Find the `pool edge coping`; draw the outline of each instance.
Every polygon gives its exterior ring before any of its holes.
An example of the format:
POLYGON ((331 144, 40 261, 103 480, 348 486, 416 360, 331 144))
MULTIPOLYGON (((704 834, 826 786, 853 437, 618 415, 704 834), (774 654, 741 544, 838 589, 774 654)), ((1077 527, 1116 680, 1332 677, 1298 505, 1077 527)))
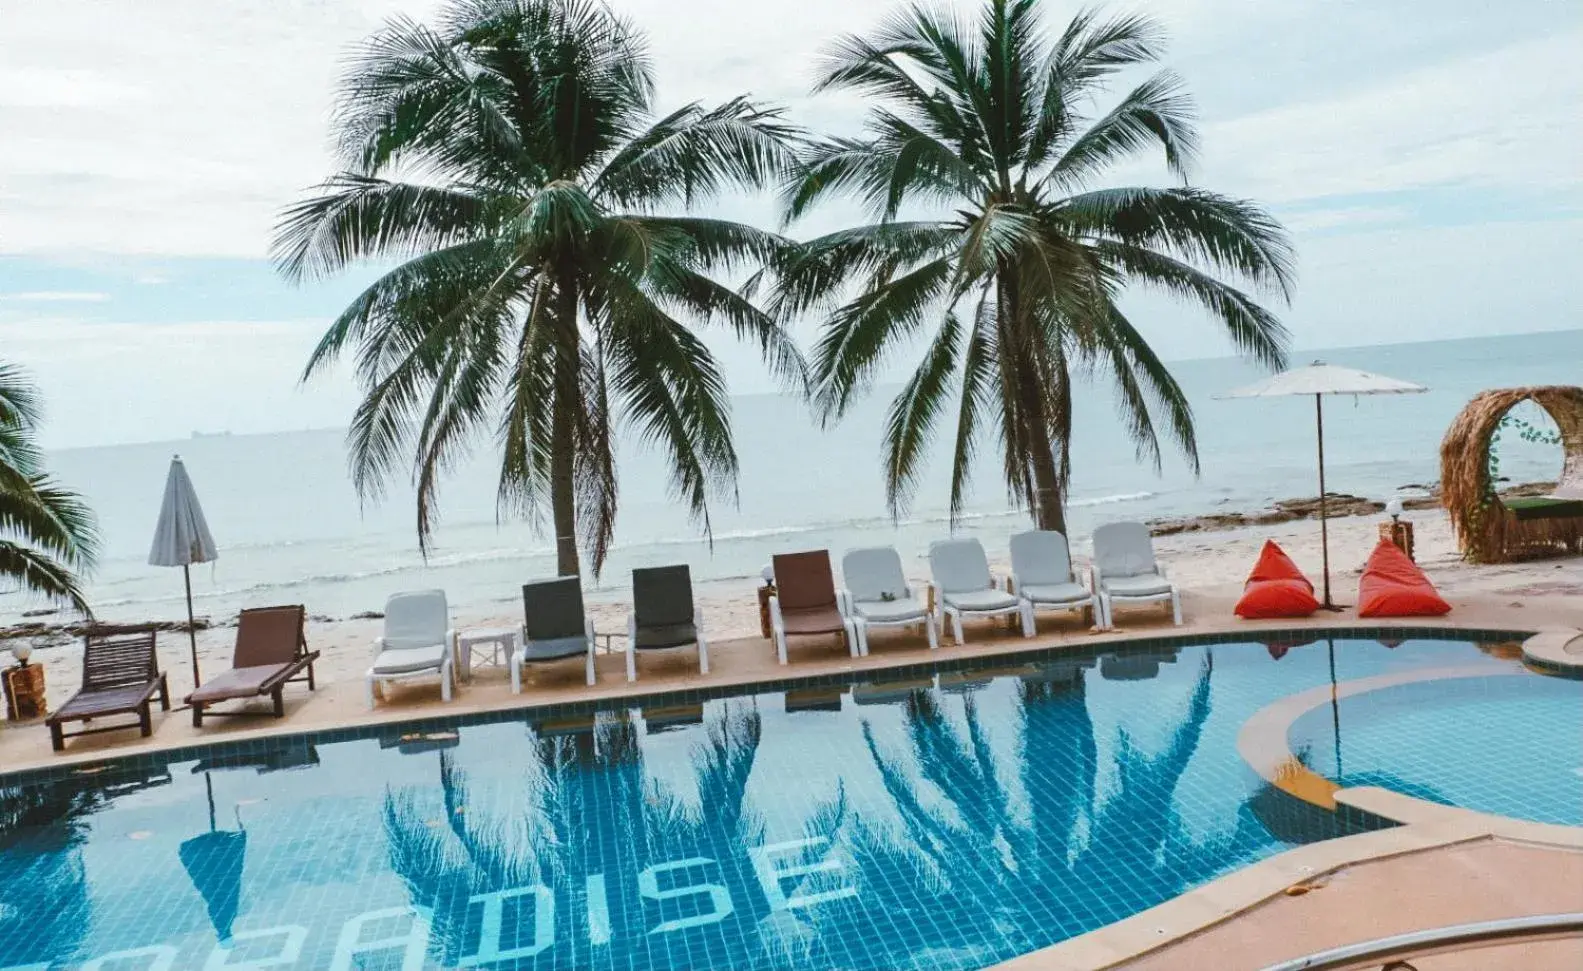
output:
POLYGON ((740 695, 875 682, 901 681, 924 675, 1003 664, 1155 648, 1224 643, 1290 644, 1295 647, 1328 637, 1375 639, 1442 639, 1450 635, 1483 642, 1526 640, 1536 633, 1532 630, 1415 623, 1395 625, 1349 624, 1330 627, 1227 627, 1173 635, 1156 629, 1142 635, 1078 640, 1069 637, 1036 647, 1022 647, 1014 642, 965 656, 931 659, 927 647, 922 658, 913 652, 856 670, 796 676, 757 675, 722 683, 679 689, 669 686, 646 690, 639 681, 616 686, 610 694, 570 701, 535 701, 527 704, 491 703, 465 712, 424 714, 416 717, 404 710, 382 718, 376 709, 366 721, 327 727, 299 728, 278 720, 240 736, 201 742, 183 740, 166 746, 153 742, 123 754, 101 751, 59 754, 51 762, 0 771, 0 787, 22 786, 121 769, 162 768, 176 762, 226 759, 275 751, 291 741, 314 744, 384 738, 394 734, 415 734, 512 721, 544 721, 581 717, 612 708, 689 705, 740 695))

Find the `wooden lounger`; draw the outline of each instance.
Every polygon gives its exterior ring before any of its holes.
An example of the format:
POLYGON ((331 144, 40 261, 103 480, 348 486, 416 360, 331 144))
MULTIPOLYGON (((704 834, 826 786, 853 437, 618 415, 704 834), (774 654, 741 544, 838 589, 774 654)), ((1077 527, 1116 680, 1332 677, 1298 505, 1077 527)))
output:
POLYGON ((204 715, 234 715, 255 714, 248 711, 210 711, 208 707, 223 701, 258 698, 267 695, 273 699, 273 716, 284 717, 283 689, 288 682, 306 680, 310 691, 315 689, 313 666, 320 652, 307 650, 305 635, 305 608, 300 605, 245 609, 240 613, 232 669, 208 680, 184 700, 191 708, 194 727, 201 727, 204 715))
POLYGON ((151 702, 157 693, 163 710, 170 710, 169 692, 166 677, 158 671, 155 632, 148 631, 134 634, 86 635, 85 640, 82 689, 46 720, 54 751, 63 751, 65 737, 121 730, 132 726, 118 724, 66 733, 64 724, 135 713, 143 737, 152 735, 151 702))

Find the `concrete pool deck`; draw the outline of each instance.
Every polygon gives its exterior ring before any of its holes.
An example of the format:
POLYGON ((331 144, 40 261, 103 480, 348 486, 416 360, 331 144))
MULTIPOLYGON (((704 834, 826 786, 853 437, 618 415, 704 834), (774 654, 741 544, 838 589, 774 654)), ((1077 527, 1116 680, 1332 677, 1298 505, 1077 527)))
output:
MULTIPOLYGON (((0 734, 0 771, 77 766, 90 773, 108 760, 172 750, 353 727, 360 728, 497 711, 521 711, 529 718, 538 706, 627 700, 641 707, 645 696, 697 689, 720 690, 808 677, 877 675, 898 667, 944 661, 1005 659, 1009 666, 1029 650, 1095 651, 1163 637, 1225 635, 1228 640, 1258 640, 1261 630, 1286 640, 1323 637, 1328 630, 1442 630, 1452 639, 1462 631, 1540 632, 1562 658, 1583 661, 1583 598, 1570 596, 1523 598, 1483 595, 1454 596, 1451 616, 1393 621, 1361 620, 1350 610, 1297 621, 1245 622, 1231 616, 1237 587, 1184 592, 1185 625, 1174 627, 1160 610, 1136 609, 1121 614, 1119 631, 1092 632, 1073 617, 1041 616, 1039 637, 1027 640, 991 621, 968 625, 969 644, 929 651, 921 636, 898 631, 875 631, 869 657, 852 658, 834 638, 793 641, 790 666, 779 666, 769 641, 755 637, 715 641, 710 644, 711 674, 699 676, 695 653, 685 651, 641 656, 639 681, 626 683, 622 653, 598 655, 599 684, 586 686, 576 661, 525 671, 523 695, 512 695, 505 669, 480 669, 447 705, 432 682, 387 689, 387 701, 368 711, 361 677, 324 678, 311 696, 302 685, 287 692, 287 717, 215 719, 194 730, 186 712, 156 713, 154 736, 142 740, 135 730, 69 740, 66 753, 53 754, 42 723, 7 724, 0 734)), ((1490 883, 1538 861, 1558 878, 1499 883, 1513 915, 1583 908, 1583 827, 1545 826, 1428 804, 1381 790, 1351 789, 1330 793, 1335 801, 1406 825, 1304 846, 1242 869, 1136 916, 1003 965, 1016 971, 1113 967, 1249 969, 1338 944, 1489 916, 1475 906, 1491 902, 1490 883), (1307 892, 1288 898, 1289 887, 1316 887, 1321 880, 1348 893, 1307 892), (1309 928, 1308 936, 1277 932, 1282 920, 1309 928), (1403 907, 1403 882, 1425 889, 1403 907), (1243 942, 1265 939, 1279 954, 1243 942), (1381 913, 1388 911, 1393 930, 1381 930, 1381 913)), ((1514 637, 1503 656, 1523 658, 1523 637, 1514 637)), ((172 670, 172 694, 177 701, 189 689, 172 670)), ((1534 955, 1575 953, 1534 944, 1534 955)))

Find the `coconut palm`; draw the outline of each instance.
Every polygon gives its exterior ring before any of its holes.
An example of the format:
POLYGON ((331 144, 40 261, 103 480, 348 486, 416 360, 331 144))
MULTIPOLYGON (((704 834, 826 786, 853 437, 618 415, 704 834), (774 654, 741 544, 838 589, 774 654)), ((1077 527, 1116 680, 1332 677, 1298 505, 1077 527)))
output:
POLYGON ((577 573, 579 537, 599 571, 611 538, 617 506, 613 429, 623 420, 669 457, 674 491, 708 534, 708 499, 732 485, 737 471, 723 374, 689 322, 723 324, 760 347, 773 371, 794 385, 802 379, 801 354, 773 319, 710 274, 757 265, 785 244, 775 235, 725 220, 660 214, 780 179, 793 159, 787 146, 793 133, 776 111, 741 97, 710 107, 693 102, 657 119, 645 38, 595 0, 447 0, 431 25, 395 18, 361 46, 342 85, 334 124, 343 170, 284 213, 273 245, 278 267, 295 282, 332 275, 361 260, 401 261, 360 294, 329 327, 307 365, 305 378, 353 351, 364 396, 348 435, 353 479, 362 497, 374 498, 411 449, 420 546, 428 549, 441 479, 480 434, 492 430, 500 453, 498 496, 501 512, 535 516, 549 503, 561 575, 577 573))
POLYGON ((97 536, 93 516, 77 495, 61 488, 43 471, 42 456, 36 442, 40 411, 36 390, 20 369, 0 362, 0 574, 25 590, 70 605, 85 614, 91 613, 80 585, 79 572, 91 566, 97 550, 97 536))
POLYGON ((1032 508, 1040 528, 1063 530, 1075 371, 1107 373, 1116 385, 1121 415, 1142 459, 1161 462, 1159 422, 1198 470, 1192 413, 1180 387, 1118 302, 1133 284, 1162 291, 1209 311, 1239 351, 1266 366, 1283 365, 1288 335, 1276 317, 1230 279, 1287 298, 1292 284, 1292 251, 1280 225, 1255 204, 1185 185, 1199 140, 1181 79, 1166 70, 1146 77, 1103 114, 1095 109, 1106 84, 1122 71, 1151 65, 1162 55, 1162 32, 1150 19, 1079 14, 1057 37, 1045 32, 1035 0, 987 0, 975 24, 944 8, 908 7, 870 37, 846 36, 829 49, 815 90, 849 90, 876 100, 860 137, 824 137, 807 150, 804 170, 786 189, 786 219, 795 220, 832 196, 855 197, 871 211, 874 222, 813 238, 779 269, 775 311, 788 316, 816 312, 825 317, 810 369, 817 402, 826 421, 839 419, 892 352, 933 330, 918 365, 890 406, 884 433, 884 472, 893 515, 905 510, 921 478, 926 446, 943 416, 954 430, 950 509, 961 511, 973 456, 988 433, 996 437, 1011 498, 1032 508), (1179 187, 1094 188, 1107 167, 1157 149, 1179 187))

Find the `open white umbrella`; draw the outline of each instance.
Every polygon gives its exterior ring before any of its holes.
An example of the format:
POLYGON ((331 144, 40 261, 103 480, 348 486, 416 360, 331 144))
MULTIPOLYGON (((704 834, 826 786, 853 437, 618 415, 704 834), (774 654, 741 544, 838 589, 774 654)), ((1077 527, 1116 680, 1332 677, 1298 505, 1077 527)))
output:
POLYGON ((1318 452, 1319 497, 1322 541, 1324 606, 1328 609, 1336 609, 1331 597, 1330 585, 1324 456, 1323 399, 1326 395, 1367 395, 1421 393, 1429 390, 1424 386, 1359 370, 1330 365, 1317 361, 1310 365, 1283 372, 1248 386, 1214 397, 1222 399, 1312 395, 1315 399, 1318 452))
POLYGON ((218 558, 218 552, 204 517, 191 481, 179 456, 174 456, 168 474, 166 486, 148 562, 157 566, 179 566, 183 568, 191 647, 194 685, 201 684, 197 652, 190 577, 190 564, 209 562, 218 558))

